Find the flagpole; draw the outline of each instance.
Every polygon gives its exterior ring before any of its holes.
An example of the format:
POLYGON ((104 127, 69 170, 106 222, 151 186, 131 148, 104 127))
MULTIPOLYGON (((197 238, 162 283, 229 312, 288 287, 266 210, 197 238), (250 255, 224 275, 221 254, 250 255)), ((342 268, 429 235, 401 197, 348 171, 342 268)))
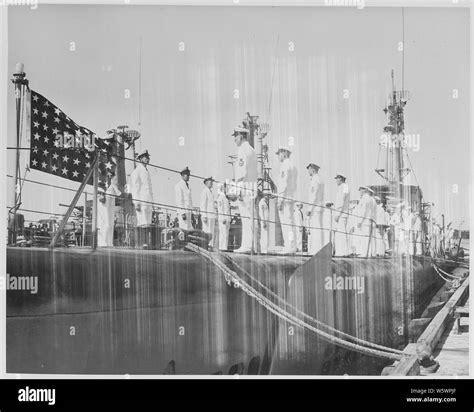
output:
POLYGON ((82 239, 81 246, 84 246, 85 244, 86 231, 87 215, 87 193, 85 193, 84 203, 83 216, 82 239))
POLYGON ((79 199, 82 194, 87 183, 91 177, 94 173, 95 169, 98 164, 99 154, 97 153, 90 168, 87 172, 83 181, 77 191, 58 229, 54 234, 53 238, 49 246, 50 248, 54 247, 56 243, 64 229, 79 199))
POLYGON ((15 87, 16 111, 16 147, 15 170, 15 176, 13 190, 13 197, 14 201, 13 212, 13 220, 11 242, 12 244, 16 243, 17 220, 16 216, 19 205, 21 191, 18 183, 20 172, 20 146, 21 138, 20 134, 21 120, 21 110, 23 86, 28 85, 28 81, 26 78, 26 74, 24 71, 24 67, 23 63, 17 63, 15 67, 15 72, 11 80, 15 87))
MULTIPOLYGON (((98 166, 100 162, 96 161, 93 166, 93 194, 92 229, 92 249, 96 250, 97 246, 97 220, 98 186, 98 166)), ((97 152, 96 155, 96 159, 98 159, 101 153, 97 152)))

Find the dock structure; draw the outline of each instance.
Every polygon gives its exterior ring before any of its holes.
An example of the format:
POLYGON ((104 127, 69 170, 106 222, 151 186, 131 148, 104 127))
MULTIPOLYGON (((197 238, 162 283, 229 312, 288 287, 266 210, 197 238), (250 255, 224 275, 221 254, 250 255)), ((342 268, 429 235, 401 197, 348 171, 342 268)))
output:
MULTIPOLYGON (((429 376, 464 376, 469 375, 469 318, 462 315, 459 319, 460 324, 458 329, 456 320, 452 326, 445 331, 437 345, 433 354, 435 360, 439 362, 440 366, 437 371, 429 376)), ((463 308, 468 308, 469 302, 468 300, 463 308)), ((429 375, 422 372, 421 375, 429 375)))
MULTIPOLYGON (((456 376, 469 375, 469 335, 468 330, 469 324, 468 319, 469 273, 468 269, 457 268, 454 272, 462 283, 447 301, 442 306, 421 334, 415 343, 411 343, 406 346, 404 359, 384 369, 381 375, 402 376, 414 376, 418 375, 429 376, 456 376), (439 363, 439 368, 433 369, 435 362, 430 362, 431 366, 426 369, 420 364, 424 356, 439 363), (457 320, 459 316, 459 328, 457 320)), ((434 300, 445 292, 442 287, 434 300)))

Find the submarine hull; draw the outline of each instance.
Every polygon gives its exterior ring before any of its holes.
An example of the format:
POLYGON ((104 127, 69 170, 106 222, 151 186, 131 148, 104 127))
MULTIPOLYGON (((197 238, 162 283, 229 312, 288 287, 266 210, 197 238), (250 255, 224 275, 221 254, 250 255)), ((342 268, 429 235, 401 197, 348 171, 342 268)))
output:
MULTIPOLYGON (((7 247, 7 272, 10 277, 32 276, 38 279, 37 291, 7 290, 7 373, 80 374, 277 374, 376 374, 388 363, 337 347, 334 342, 279 318, 241 289, 228 284, 220 269, 197 254, 183 251, 155 251, 108 248, 95 250, 75 248, 55 249, 7 247)), ((407 342, 409 321, 419 316, 443 281, 431 268, 431 259, 423 257, 364 259, 331 258, 331 248, 326 246, 317 256, 255 256, 231 254, 234 261, 293 307, 330 326, 363 339, 391 347, 402 348, 407 342)))

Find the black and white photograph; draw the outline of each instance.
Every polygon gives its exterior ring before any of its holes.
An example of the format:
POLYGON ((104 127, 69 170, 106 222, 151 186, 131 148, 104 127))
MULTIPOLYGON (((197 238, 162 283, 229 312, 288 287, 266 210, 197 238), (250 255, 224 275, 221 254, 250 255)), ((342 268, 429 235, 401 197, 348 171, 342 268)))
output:
POLYGON ((5 265, 0 274, 4 333, 4 374, 7 378, 38 377, 150 378, 199 377, 216 379, 275 378, 469 378, 469 285, 472 161, 472 1, 369 2, 364 0, 159 2, 130 0, 76 3, 2 0, 3 53, 2 203, 5 265))

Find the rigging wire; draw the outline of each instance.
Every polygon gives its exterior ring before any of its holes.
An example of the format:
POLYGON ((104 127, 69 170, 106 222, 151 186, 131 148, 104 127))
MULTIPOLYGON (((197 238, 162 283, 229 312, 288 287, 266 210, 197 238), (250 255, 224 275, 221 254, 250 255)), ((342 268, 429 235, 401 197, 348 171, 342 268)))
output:
MULTIPOLYGON (((296 201, 305 205, 310 206, 329 211, 337 212, 339 213, 341 211, 330 207, 315 205, 301 200, 280 196, 276 194, 272 196, 276 199, 288 200, 293 202, 296 201)), ((179 175, 181 171, 150 163, 146 166, 153 168, 171 172, 179 175)), ((366 219, 367 221, 371 221, 375 223, 374 219, 355 214, 348 212, 343 212, 343 214, 357 218, 366 219)), ((134 159, 123 156, 117 154, 113 156, 121 159, 134 162, 134 159)), ((249 187, 240 187, 240 189, 250 192, 255 192, 256 189, 249 187)), ((191 174, 190 176, 203 180, 206 178, 201 176, 191 174)), ((227 183, 227 182, 214 179, 214 183, 227 183)), ((19 148, 19 150, 35 150, 32 148, 19 148)), ((12 150, 17 149, 14 147, 7 147, 7 150, 12 150)), ((239 188, 234 182, 233 184, 234 187, 239 188)), ((154 202, 143 202, 146 203, 155 204, 154 202)))
POLYGON ((404 74, 405 56, 405 21, 404 12, 404 8, 403 6, 401 10, 402 12, 402 92, 404 92, 404 74))
POLYGON ((138 126, 141 126, 141 115, 142 95, 142 38, 140 35, 139 59, 139 71, 138 84, 139 82, 138 89, 139 96, 138 103, 138 126))
POLYGON ((280 35, 278 33, 277 38, 276 44, 275 46, 274 61, 272 73, 271 88, 270 92, 269 105, 267 115, 265 120, 267 123, 269 122, 272 104, 272 100, 274 81, 275 76, 277 61, 278 63, 278 51, 279 39, 280 35))

